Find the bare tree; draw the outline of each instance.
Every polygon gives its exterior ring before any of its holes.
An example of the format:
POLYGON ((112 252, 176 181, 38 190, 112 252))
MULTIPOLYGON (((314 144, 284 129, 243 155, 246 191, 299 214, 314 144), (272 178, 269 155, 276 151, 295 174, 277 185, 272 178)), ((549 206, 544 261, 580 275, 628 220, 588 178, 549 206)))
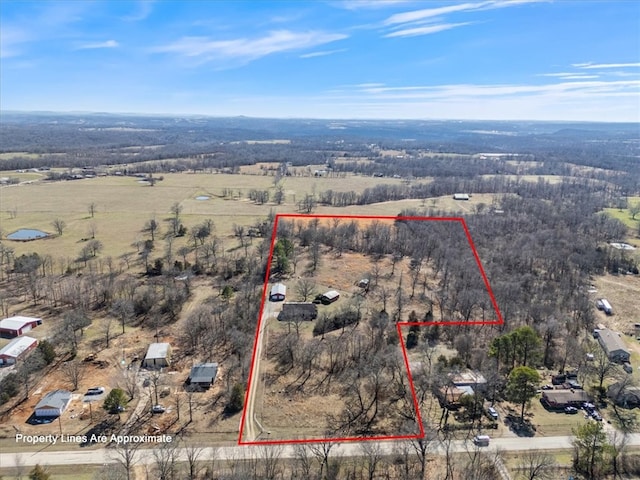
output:
POLYGON ((155 241, 155 236, 159 229, 159 225, 156 219, 154 218, 150 218, 145 224, 142 231, 145 233, 149 233, 152 242, 155 241))
POLYGON ((265 445, 260 448, 260 462, 263 468, 261 479, 270 480, 275 480, 281 477, 282 473, 281 458, 283 447, 276 445, 265 445))
POLYGON ((295 444, 294 449, 295 461, 293 469, 293 478, 299 478, 312 479, 312 454, 310 444, 295 444))
POLYGON ((619 374, 620 370, 617 365, 612 362, 602 348, 601 349, 597 343, 594 347, 594 359, 590 361, 588 371, 598 382, 599 390, 603 390, 603 384, 606 379, 619 374))
POLYGON ((98 231, 97 225, 95 222, 91 222, 88 228, 87 233, 88 237, 92 238, 90 239, 95 239, 96 236, 98 231))
POLYGON ((55 231, 56 231, 57 235, 62 236, 63 232, 66 227, 66 222, 59 218, 57 218, 53 220, 51 224, 55 231))
POLYGON ((65 362, 62 366, 61 372, 66 380, 70 383, 72 387, 72 391, 77 390, 80 382, 84 377, 85 372, 84 367, 81 361, 75 360, 65 362))
POLYGON ((94 218, 95 213, 97 209, 97 206, 95 202, 91 202, 88 206, 88 211, 91 218, 94 218))
POLYGON ((196 480, 200 477, 200 473, 203 467, 199 464, 199 460, 203 452, 202 448, 193 445, 189 445, 183 448, 186 456, 188 472, 187 473, 187 480, 196 480))
POLYGON ((383 453, 379 444, 374 442, 363 442, 360 447, 361 453, 364 458, 366 473, 366 478, 369 480, 374 480, 376 476, 383 458, 383 453))
POLYGON ((179 441, 164 442, 158 447, 153 450, 153 455, 155 462, 155 468, 158 480, 175 480, 179 478, 178 465, 179 453, 178 449, 179 441))
POLYGON ((302 278, 297 282, 296 287, 296 292, 301 302, 305 302, 316 293, 316 284, 312 279, 308 278, 302 278))
POLYGON ((148 386, 152 389, 155 400, 155 404, 159 404, 159 399, 158 388, 162 383, 163 378, 161 370, 152 370, 149 374, 150 385, 148 386))
POLYGON ((329 467, 329 457, 331 449, 334 447, 335 443, 325 442, 309 445, 309 449, 312 454, 315 458, 318 463, 318 473, 317 478, 322 479, 324 474, 328 471, 329 467))
POLYGON ((138 392, 138 380, 136 371, 128 370, 130 369, 123 368, 120 373, 120 377, 118 380, 118 384, 128 395, 130 400, 136 396, 138 392))
POLYGON ((520 455, 517 467, 518 472, 518 478, 525 480, 553 480, 555 478, 555 460, 553 456, 547 452, 539 450, 528 450, 520 455))
POLYGON ((20 453, 16 453, 14 458, 15 470, 15 479, 17 480, 21 480, 22 476, 25 472, 26 468, 24 460, 21 454, 20 453))
POLYGON ((104 336, 105 342, 105 348, 109 348, 110 341, 112 337, 112 331, 113 319, 107 315, 104 319, 101 324, 101 330, 104 336))
POLYGON ((135 478, 133 470, 137 461, 136 453, 141 444, 139 443, 122 442, 117 444, 111 454, 112 459, 124 469, 126 473, 126 479, 131 480, 135 478))
POLYGON ((134 315, 133 303, 131 300, 125 299, 119 299, 114 302, 111 309, 110 313, 119 319, 121 323, 122 329, 122 333, 125 334, 125 325, 126 321, 130 319, 134 315))

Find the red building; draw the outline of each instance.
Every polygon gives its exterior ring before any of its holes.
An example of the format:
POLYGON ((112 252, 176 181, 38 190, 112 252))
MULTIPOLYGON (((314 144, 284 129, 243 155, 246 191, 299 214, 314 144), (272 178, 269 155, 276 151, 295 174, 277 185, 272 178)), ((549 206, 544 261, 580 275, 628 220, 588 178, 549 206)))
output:
POLYGON ((7 338, 14 338, 22 335, 42 324, 42 320, 38 318, 19 316, 13 316, 15 317, 6 318, 0 321, 0 337, 7 338))

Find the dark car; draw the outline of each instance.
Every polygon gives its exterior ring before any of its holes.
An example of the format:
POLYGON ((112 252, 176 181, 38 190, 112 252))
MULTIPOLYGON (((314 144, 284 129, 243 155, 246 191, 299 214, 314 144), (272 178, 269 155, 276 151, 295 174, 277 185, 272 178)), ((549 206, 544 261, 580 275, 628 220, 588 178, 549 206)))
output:
POLYGON ((567 406, 566 408, 565 406, 564 412, 567 414, 576 414, 578 413, 578 409, 575 407, 571 406, 567 406))

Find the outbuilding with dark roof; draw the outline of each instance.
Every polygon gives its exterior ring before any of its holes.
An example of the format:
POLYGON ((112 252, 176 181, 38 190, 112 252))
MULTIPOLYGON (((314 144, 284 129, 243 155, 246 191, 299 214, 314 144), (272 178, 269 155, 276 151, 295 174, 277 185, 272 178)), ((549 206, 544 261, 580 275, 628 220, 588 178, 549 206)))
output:
POLYGON ((197 386, 203 388, 209 388, 214 382, 216 378, 218 370, 218 364, 214 362, 209 363, 204 363, 193 366, 188 377, 187 384, 197 386))

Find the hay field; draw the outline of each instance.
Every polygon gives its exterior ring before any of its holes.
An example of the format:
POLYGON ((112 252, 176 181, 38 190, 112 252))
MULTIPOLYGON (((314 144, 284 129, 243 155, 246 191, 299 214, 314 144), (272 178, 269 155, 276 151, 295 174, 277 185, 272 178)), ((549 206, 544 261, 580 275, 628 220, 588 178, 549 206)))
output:
MULTIPOLYGON (((205 174, 176 174, 164 174, 164 179, 152 187, 131 177, 113 176, 62 182, 44 182, 0 187, 0 228, 3 236, 21 228, 35 228, 53 234, 52 220, 59 218, 67 224, 62 236, 31 242, 6 242, 19 254, 36 251, 42 254, 50 254, 55 258, 64 257, 75 258, 82 248, 94 225, 97 232, 96 238, 104 244, 103 256, 117 257, 127 252, 135 252, 134 243, 146 239, 147 235, 142 232, 145 222, 154 217, 161 224, 160 235, 167 231, 168 225, 164 220, 170 216, 170 207, 177 202, 182 206, 182 220, 187 228, 208 219, 214 220, 218 236, 227 236, 232 234, 234 224, 249 225, 273 211, 279 213, 296 212, 296 204, 305 194, 318 193, 325 190, 362 192, 365 188, 382 183, 396 183, 402 181, 397 179, 350 176, 336 178, 288 177, 283 180, 286 196, 285 203, 279 206, 272 203, 257 205, 245 198, 251 189, 273 190, 273 177, 261 175, 205 174), (223 199, 222 194, 224 188, 232 189, 237 199, 223 199), (87 206, 94 202, 97 208, 94 218, 90 217, 87 206), (198 195, 211 196, 210 201, 195 200, 198 195)), ((359 207, 359 213, 371 213, 373 206, 359 207)), ((334 212, 343 210, 329 207, 334 212)))
MULTIPOLYGON (((272 212, 287 213, 296 212, 296 202, 308 194, 325 190, 361 192, 366 188, 382 183, 400 183, 400 179, 378 178, 361 176, 331 177, 288 177, 284 179, 286 197, 284 205, 267 204, 257 205, 245 198, 251 189, 273 190, 273 177, 262 175, 202 174, 176 174, 164 174, 164 179, 153 187, 138 182, 136 178, 113 176, 62 182, 44 182, 0 187, 0 228, 3 236, 21 228, 35 228, 53 234, 52 220, 59 218, 67 225, 62 235, 32 242, 7 242, 18 255, 34 251, 56 257, 76 258, 94 226, 97 233, 95 237, 105 245, 101 256, 119 257, 127 252, 136 253, 134 244, 149 237, 141 231, 148 220, 154 218, 161 224, 160 235, 167 231, 171 205, 177 202, 182 206, 182 220, 187 229, 209 218, 214 221, 217 235, 224 238, 232 235, 234 225, 250 225, 272 212), (221 194, 226 187, 234 192, 236 199, 224 199, 221 194), (89 217, 88 206, 91 202, 97 206, 94 218, 89 217), (210 196, 210 201, 195 200, 200 195, 210 196), (13 219, 13 209, 17 214, 13 219)), ((489 205, 501 195, 479 194, 464 202, 455 201, 449 196, 425 200, 405 200, 342 208, 334 207, 318 207, 316 213, 397 215, 404 208, 424 210, 431 208, 443 210, 452 214, 471 213, 478 203, 489 205)), ((174 246, 178 247, 187 239, 180 239, 174 246)))

